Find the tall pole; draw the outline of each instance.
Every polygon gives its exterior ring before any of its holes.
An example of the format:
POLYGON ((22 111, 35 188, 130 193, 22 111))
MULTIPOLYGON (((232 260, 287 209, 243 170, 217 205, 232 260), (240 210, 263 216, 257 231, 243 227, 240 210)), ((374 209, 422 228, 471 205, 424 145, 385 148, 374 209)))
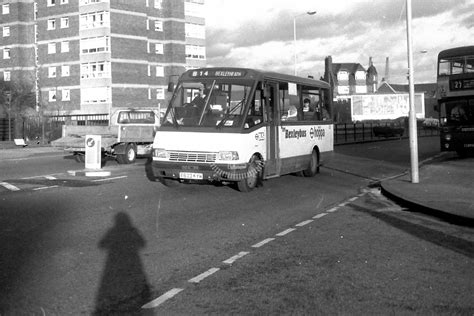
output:
POLYGON ((293 24, 294 42, 294 74, 296 77, 297 73, 297 58, 296 37, 296 15, 293 20, 293 24))
POLYGON ((406 0, 406 7, 407 35, 408 57, 409 79, 409 133, 410 149, 411 171, 411 183, 419 183, 418 156, 417 129, 416 114, 415 110, 414 97, 414 68, 413 63, 412 40, 411 32, 412 10, 412 5, 411 0, 406 0))
POLYGON ((296 18, 303 15, 312 15, 316 14, 316 11, 308 11, 304 13, 294 16, 293 21, 293 28, 294 42, 293 47, 294 45, 294 74, 296 77, 297 73, 297 48, 296 29, 296 18))

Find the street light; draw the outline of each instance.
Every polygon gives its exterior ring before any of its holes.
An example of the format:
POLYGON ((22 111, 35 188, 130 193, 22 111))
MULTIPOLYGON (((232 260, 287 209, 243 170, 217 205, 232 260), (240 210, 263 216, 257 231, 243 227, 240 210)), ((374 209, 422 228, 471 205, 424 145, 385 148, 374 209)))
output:
POLYGON ((406 12, 407 34, 407 47, 408 57, 409 79, 409 133, 410 149, 411 171, 411 183, 419 183, 418 151, 417 130, 417 126, 415 109, 414 98, 414 77, 412 43, 411 29, 412 15, 412 5, 411 0, 406 0, 406 12))
POLYGON ((296 18, 300 16, 307 15, 312 15, 316 14, 316 11, 307 11, 307 12, 294 16, 293 20, 294 46, 294 74, 296 77, 297 73, 297 56, 296 39, 296 18))

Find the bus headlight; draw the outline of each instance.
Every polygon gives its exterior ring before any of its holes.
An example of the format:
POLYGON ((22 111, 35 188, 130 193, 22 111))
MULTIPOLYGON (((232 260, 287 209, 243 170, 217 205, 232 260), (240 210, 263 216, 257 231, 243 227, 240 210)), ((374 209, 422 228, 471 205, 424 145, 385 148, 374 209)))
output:
POLYGON ((153 150, 153 156, 157 158, 164 159, 169 159, 167 151, 164 149, 158 148, 153 150))
POLYGON ((239 156, 237 152, 235 151, 220 151, 218 154, 218 160, 225 161, 239 160, 239 156))
POLYGON ((445 138, 446 141, 451 141, 452 136, 450 135, 452 134, 445 134, 444 138, 445 138))

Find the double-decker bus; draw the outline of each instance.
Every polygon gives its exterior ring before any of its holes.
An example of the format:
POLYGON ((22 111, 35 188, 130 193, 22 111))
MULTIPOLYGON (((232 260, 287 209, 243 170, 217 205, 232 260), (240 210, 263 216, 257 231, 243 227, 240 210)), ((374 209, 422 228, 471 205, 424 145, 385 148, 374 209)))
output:
POLYGON ((167 186, 174 181, 215 181, 236 184, 239 191, 248 192, 260 184, 262 180, 291 173, 298 173, 310 177, 318 173, 323 156, 333 150, 332 96, 330 86, 327 82, 271 72, 242 68, 203 68, 186 71, 180 78, 163 118, 161 127, 157 130, 153 145, 152 168, 154 177, 167 186))
POLYGON ((474 151, 474 46, 467 46, 448 49, 440 52, 438 56, 438 71, 437 75, 438 95, 438 103, 440 115, 440 125, 441 147, 441 151, 456 151, 461 157, 470 151, 474 151))

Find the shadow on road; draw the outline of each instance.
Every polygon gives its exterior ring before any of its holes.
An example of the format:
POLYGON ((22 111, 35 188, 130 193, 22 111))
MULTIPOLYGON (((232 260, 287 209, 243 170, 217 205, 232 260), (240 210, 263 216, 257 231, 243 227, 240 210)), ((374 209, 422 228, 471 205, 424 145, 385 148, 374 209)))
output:
POLYGON ((139 315, 141 306, 151 300, 150 288, 147 281, 145 273, 143 269, 139 254, 139 249, 145 247, 145 242, 138 230, 134 227, 128 215, 123 212, 119 212, 115 217, 115 221, 114 225, 105 235, 99 243, 99 247, 108 252, 106 263, 97 296, 95 310, 93 315, 139 315))

